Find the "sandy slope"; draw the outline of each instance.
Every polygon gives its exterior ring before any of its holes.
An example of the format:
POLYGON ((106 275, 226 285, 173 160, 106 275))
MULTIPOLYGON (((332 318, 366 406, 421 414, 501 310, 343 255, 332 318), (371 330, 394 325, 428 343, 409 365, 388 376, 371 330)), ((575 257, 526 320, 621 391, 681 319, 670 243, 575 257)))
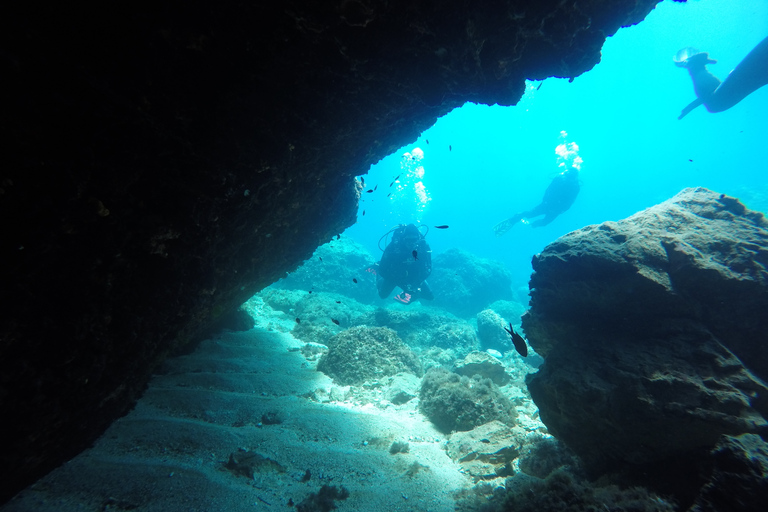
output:
POLYGON ((295 350, 303 344, 286 334, 258 328, 244 333, 228 333, 204 342, 193 354, 167 361, 162 374, 154 377, 144 397, 130 414, 116 422, 93 446, 17 496, 1 511, 92 511, 111 510, 174 511, 217 511, 291 510, 290 499, 295 505, 326 484, 346 487, 350 498, 336 502, 341 511, 453 511, 453 493, 472 484, 442 449, 446 438, 415 410, 415 400, 398 408, 384 401, 364 405, 353 400, 323 403, 309 397, 345 394, 295 350), (242 448, 265 457, 252 478, 237 474, 225 468, 230 455, 242 448), (411 450, 407 453, 389 454, 392 441, 407 441, 411 450), (265 413, 281 419, 280 424, 261 424, 265 413))

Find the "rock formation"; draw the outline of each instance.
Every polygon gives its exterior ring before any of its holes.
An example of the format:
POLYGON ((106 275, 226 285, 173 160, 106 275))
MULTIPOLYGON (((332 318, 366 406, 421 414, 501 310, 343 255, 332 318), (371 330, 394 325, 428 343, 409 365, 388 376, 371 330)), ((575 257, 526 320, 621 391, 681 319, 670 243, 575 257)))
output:
POLYGON ((672 199, 620 221, 590 226, 563 236, 534 258, 531 282, 531 309, 523 318, 523 327, 534 350, 547 357, 543 366, 529 380, 529 389, 549 430, 580 456, 593 474, 620 468, 653 466, 657 476, 667 467, 679 472, 670 478, 697 474, 693 466, 725 436, 768 432, 768 350, 766 346, 768 298, 768 222, 761 214, 746 209, 738 200, 700 188, 686 189, 672 199))
POLYGON ((196 341, 207 326, 297 266, 319 246, 354 222, 359 191, 353 177, 414 138, 442 115, 466 102, 514 104, 524 91, 524 78, 575 77, 598 63, 603 42, 621 26, 641 21, 658 1, 507 1, 487 5, 457 1, 376 3, 360 0, 313 2, 281 1, 166 4, 133 2, 83 6, 19 4, 5 11, 0 39, 5 99, 0 125, 4 147, 0 186, 0 216, 3 220, 0 337, 0 414, 6 427, 0 452, 3 486, 0 502, 88 445, 136 400, 153 368, 168 353, 196 341))

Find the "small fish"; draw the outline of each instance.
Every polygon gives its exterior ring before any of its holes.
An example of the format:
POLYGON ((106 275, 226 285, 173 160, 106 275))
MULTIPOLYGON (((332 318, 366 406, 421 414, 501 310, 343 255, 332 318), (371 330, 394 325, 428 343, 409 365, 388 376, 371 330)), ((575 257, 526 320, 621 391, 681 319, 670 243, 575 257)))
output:
POLYGON ((504 329, 511 337, 511 339, 516 350, 522 357, 527 357, 528 351, 526 343, 524 339, 519 334, 515 332, 511 323, 510 322, 508 330, 505 326, 504 329))
POLYGON ((363 210, 362 215, 363 216, 365 216, 365 210, 363 210))
POLYGON ((415 260, 418 260, 417 254, 417 250, 413 250, 412 253, 413 256, 415 260))
POLYGON ((370 189, 365 192, 367 193, 371 193, 375 190, 374 189, 370 189))
POLYGON ((449 145, 449 152, 452 151, 452 147, 453 146, 449 145))
POLYGON ((351 279, 353 280, 353 282, 357 284, 358 282, 356 278, 351 279))
POLYGON ((693 162, 693 160, 691 159, 689 159, 689 162, 693 162))
POLYGON ((377 189, 378 185, 375 185, 374 189, 372 190, 375 191, 377 189))
POLYGON ((392 187, 394 183, 394 181, 390 183, 389 187, 392 187))
POLYGON ((386 197, 390 197, 391 195, 391 193, 389 193, 389 195, 388 193, 386 197))
POLYGON ((336 300, 338 301, 334 301, 338 304, 342 303, 341 302, 341 301, 336 300))
POLYGON ((396 182, 400 177, 400 175, 397 175, 395 179, 396 182))
POLYGON ((331 318, 331 320, 334 324, 339 325, 340 323, 337 319, 331 318))
POLYGON ((340 239, 340 235, 338 234, 337 233, 336 239, 339 240, 340 239))
POLYGON ((300 319, 298 316, 295 320, 297 324, 300 324, 300 319))
POLYGON ((319 256, 319 260, 322 262, 323 261, 321 256, 320 258, 319 256))
POLYGON ((543 84, 543 80, 538 86, 536 89, 538 91, 541 87, 543 84))
POLYGON ((447 225, 440 225, 438 226, 433 226, 437 229, 446 229, 450 227, 447 225))
POLYGON ((311 294, 312 292, 312 290, 309 290, 308 293, 311 294))
POLYGON ((429 145, 429 140, 427 139, 425 139, 426 144, 429 145))

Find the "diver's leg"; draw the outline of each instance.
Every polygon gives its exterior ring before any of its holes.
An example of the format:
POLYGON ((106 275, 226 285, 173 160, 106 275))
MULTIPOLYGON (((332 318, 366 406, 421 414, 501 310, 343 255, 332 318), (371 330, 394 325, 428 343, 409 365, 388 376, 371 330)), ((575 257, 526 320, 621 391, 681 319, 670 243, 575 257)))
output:
POLYGON ((530 226, 534 228, 543 227, 549 224, 558 217, 560 213, 546 213, 543 218, 530 223, 530 226))
POLYGON ((377 287, 380 298, 385 299, 389 296, 395 287, 395 283, 391 282, 380 276, 377 276, 377 287))
POLYGON ((709 112, 720 112, 731 108, 747 96, 768 83, 768 37, 766 37, 740 62, 709 98, 704 99, 704 104, 709 112))

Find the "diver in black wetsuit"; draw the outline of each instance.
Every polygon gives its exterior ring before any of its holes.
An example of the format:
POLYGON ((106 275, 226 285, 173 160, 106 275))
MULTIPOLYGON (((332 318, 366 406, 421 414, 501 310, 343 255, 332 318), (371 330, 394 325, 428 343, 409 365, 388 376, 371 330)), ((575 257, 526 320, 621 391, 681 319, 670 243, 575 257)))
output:
POLYGON ((404 291, 393 298, 407 305, 417 299, 431 300, 435 297, 425 279, 431 274, 431 250, 425 238, 414 224, 400 226, 394 229, 391 243, 385 248, 380 262, 376 265, 377 283, 378 294, 382 298, 387 298, 395 287, 399 287, 404 291))
POLYGON ((697 99, 684 108, 678 119, 682 118, 702 103, 709 112, 722 112, 734 106, 751 93, 768 84, 768 36, 752 49, 749 53, 731 72, 726 79, 722 82, 705 67, 709 64, 715 64, 717 61, 710 58, 707 52, 701 52, 691 47, 681 49, 674 58, 675 65, 687 69, 693 82, 697 99))
POLYGON ((548 225, 558 216, 569 209, 574 202, 580 190, 578 167, 572 166, 565 171, 555 176, 545 192, 541 203, 530 210, 518 213, 496 225, 494 229, 497 236, 503 235, 518 223, 526 223, 533 227, 542 227, 548 225), (542 218, 529 223, 527 219, 544 215, 542 218))

